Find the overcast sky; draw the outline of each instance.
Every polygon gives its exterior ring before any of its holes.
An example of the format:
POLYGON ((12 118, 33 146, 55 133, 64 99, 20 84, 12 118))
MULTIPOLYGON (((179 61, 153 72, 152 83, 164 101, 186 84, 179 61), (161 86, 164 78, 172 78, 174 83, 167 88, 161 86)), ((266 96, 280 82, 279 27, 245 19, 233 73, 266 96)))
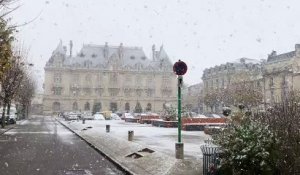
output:
POLYGON ((14 23, 21 24, 31 22, 19 29, 18 39, 29 49, 30 61, 35 63, 35 71, 42 78, 44 73, 43 68, 61 38, 65 45, 69 44, 69 40, 73 40, 74 46, 73 52, 77 53, 84 43, 98 44, 102 45, 107 42, 111 45, 118 45, 122 42, 126 46, 141 46, 150 58, 151 46, 155 43, 157 50, 162 43, 172 62, 180 59, 186 62, 189 69, 184 79, 187 84, 194 84, 200 82, 203 70, 207 68, 243 57, 258 59, 266 59, 268 54, 273 50, 282 53, 294 50, 294 45, 300 42, 300 24, 299 20, 300 14, 300 0, 294 0, 208 0, 90 0, 20 0, 17 4, 22 5, 12 15, 14 23))

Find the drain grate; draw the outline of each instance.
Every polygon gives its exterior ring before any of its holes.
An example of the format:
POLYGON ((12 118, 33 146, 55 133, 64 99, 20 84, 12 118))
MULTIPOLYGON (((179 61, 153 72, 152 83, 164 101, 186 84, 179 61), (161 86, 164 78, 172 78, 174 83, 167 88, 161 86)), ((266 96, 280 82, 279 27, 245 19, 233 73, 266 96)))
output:
POLYGON ((131 154, 126 156, 127 158, 131 158, 136 159, 143 157, 143 156, 137 153, 133 153, 131 154))
POLYGON ((155 152, 155 151, 148 148, 144 148, 144 149, 137 151, 140 152, 151 153, 155 152))

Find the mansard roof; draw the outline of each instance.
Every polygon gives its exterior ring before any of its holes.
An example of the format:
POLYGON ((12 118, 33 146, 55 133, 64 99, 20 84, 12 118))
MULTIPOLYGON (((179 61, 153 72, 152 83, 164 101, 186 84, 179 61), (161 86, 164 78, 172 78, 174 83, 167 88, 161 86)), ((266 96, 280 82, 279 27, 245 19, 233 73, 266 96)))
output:
MULTIPOLYGON (((65 56, 63 66, 68 67, 85 67, 104 68, 102 69, 108 68, 108 64, 118 64, 119 68, 130 69, 151 69, 156 70, 160 68, 166 70, 172 70, 172 63, 169 58, 162 46, 159 51, 154 51, 154 59, 148 59, 141 47, 125 47, 121 42, 121 46, 108 46, 107 43, 104 45, 94 45, 88 44, 83 46, 78 54, 74 56, 65 56)), ((58 47, 53 53, 58 51, 61 52, 61 48, 64 49, 61 42, 60 42, 58 47)), ((46 66, 51 66, 52 62, 48 62, 46 66)), ((50 58, 50 61, 53 56, 50 58)), ((66 53, 66 51, 63 52, 66 53)))
POLYGON ((281 61, 293 59, 291 58, 295 57, 296 53, 297 52, 293 51, 290 52, 277 55, 276 52, 277 51, 272 51, 272 52, 268 57, 267 62, 281 61))

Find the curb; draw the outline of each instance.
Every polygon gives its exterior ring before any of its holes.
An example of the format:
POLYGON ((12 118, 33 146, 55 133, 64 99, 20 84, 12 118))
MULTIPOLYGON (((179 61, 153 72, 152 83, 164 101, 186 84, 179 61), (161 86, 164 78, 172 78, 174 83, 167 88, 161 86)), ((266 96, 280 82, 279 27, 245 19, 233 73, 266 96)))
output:
POLYGON ((0 130, 0 135, 2 135, 8 131, 15 128, 16 126, 16 124, 13 124, 15 125, 9 128, 4 128, 5 130, 1 132, 0 130))
POLYGON ((116 160, 110 157, 95 146, 89 142, 81 136, 76 132, 64 124, 60 121, 55 118, 56 121, 58 122, 67 129, 73 133, 77 136, 82 140, 85 142, 96 151, 100 154, 106 158, 115 165, 121 170, 127 174, 128 175, 137 175, 131 171, 126 167, 124 166, 116 160))
MULTIPOLYGON (((8 128, 3 128, 5 129, 7 129, 2 132, 0 132, 0 135, 2 135, 8 131, 15 128, 17 125, 18 124, 14 124, 12 127, 8 128)), ((20 124, 24 122, 25 121, 27 120, 22 120, 20 124)), ((7 124, 6 126, 8 126, 7 124)))

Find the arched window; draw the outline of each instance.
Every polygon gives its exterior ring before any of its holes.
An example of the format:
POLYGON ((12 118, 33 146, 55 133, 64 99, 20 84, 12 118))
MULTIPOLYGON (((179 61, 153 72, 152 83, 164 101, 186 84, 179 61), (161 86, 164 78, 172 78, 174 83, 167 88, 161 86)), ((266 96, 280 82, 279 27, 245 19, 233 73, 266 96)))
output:
POLYGON ((152 106, 151 103, 148 103, 146 109, 146 111, 151 111, 152 110, 152 106))
POLYGON ((135 111, 133 112, 138 113, 142 113, 142 108, 140 103, 138 101, 135 107, 135 111))
POLYGON ((125 111, 130 111, 130 104, 127 102, 125 105, 125 111))
POLYGON ((93 106, 93 111, 92 111, 94 115, 96 112, 100 112, 102 107, 101 103, 99 101, 97 104, 96 102, 93 106))
POLYGON ((73 111, 77 111, 78 110, 78 106, 77 102, 74 102, 73 105, 72 109, 73 111))
POLYGON ((117 103, 111 102, 110 105, 110 109, 113 113, 114 112, 118 110, 117 105, 117 103))
POLYGON ((85 112, 86 111, 89 111, 90 110, 90 106, 89 102, 87 102, 84 107, 85 112))
POLYGON ((60 112, 60 103, 58 102, 54 102, 52 106, 52 110, 55 112, 60 112))

